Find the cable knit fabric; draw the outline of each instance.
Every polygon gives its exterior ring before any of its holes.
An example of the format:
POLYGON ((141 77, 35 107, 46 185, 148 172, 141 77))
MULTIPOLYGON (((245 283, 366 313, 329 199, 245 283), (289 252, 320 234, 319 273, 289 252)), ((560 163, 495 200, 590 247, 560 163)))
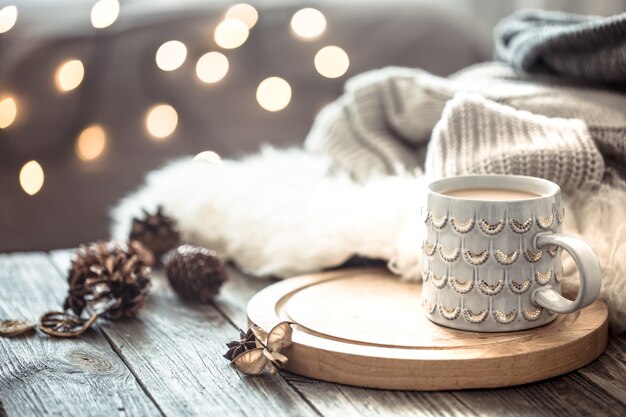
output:
POLYGON ((626 96, 612 91, 570 85, 551 77, 520 77, 509 67, 500 63, 488 63, 468 68, 446 79, 418 70, 391 67, 362 74, 347 82, 344 95, 319 115, 306 141, 306 149, 330 156, 338 167, 362 182, 373 175, 386 174, 393 175, 421 168, 427 159, 426 173, 435 176, 483 172, 536 175, 555 181, 565 190, 595 187, 606 173, 604 159, 619 167, 626 159, 626 96), (468 139, 458 135, 469 135, 481 142, 481 154, 470 152, 468 139), (433 133, 436 123, 443 124, 433 133), (494 146, 503 151, 493 153, 494 146))
POLYGON ((494 29, 496 58, 523 72, 556 74, 567 78, 589 82, 602 82, 626 85, 626 13, 609 17, 582 16, 558 12, 537 10, 523 10, 502 20, 494 29))
POLYGON ((427 154, 426 171, 434 178, 472 173, 503 174, 514 173, 520 175, 540 176, 558 183, 566 190, 599 185, 604 174, 604 161, 592 139, 585 123, 578 119, 550 118, 523 111, 488 100, 481 96, 469 93, 459 93, 445 105, 441 119, 434 128, 427 154))

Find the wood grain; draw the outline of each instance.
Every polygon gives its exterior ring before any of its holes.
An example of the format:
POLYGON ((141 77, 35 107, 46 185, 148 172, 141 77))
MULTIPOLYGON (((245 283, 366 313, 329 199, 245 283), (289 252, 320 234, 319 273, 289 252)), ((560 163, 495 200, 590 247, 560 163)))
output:
POLYGON ((591 416, 607 416, 624 417, 626 409, 621 402, 598 386, 585 381, 577 371, 564 376, 551 379, 546 381, 510 388, 483 390, 470 390, 454 392, 455 397, 459 398, 467 406, 471 408, 481 415, 501 415, 521 417, 530 416, 586 417, 591 416))
MULTIPOLYGON (((160 415, 160 411, 145 394, 129 370, 111 348, 100 332, 92 330, 79 338, 68 340, 52 338, 42 334, 30 337, 0 338, 0 396, 1 400, 0 415, 17 416, 32 416, 36 415, 93 416, 110 415, 149 416, 160 415)), ((58 309, 65 295, 66 285, 46 254, 25 254, 0 255, 0 318, 14 318, 34 320, 47 309, 58 309)))
POLYGON ((377 416, 383 415, 398 416, 473 416, 477 415, 472 409, 448 392, 421 392, 377 390, 322 382, 287 372, 282 372, 285 379, 302 392, 321 413, 328 416, 341 415, 377 416))
POLYGON ((606 352, 596 361, 578 372, 585 380, 592 384, 600 387, 622 403, 626 408, 626 335, 614 335, 609 341, 606 352))
MULTIPOLYGON (((158 271, 153 274, 153 287, 139 319, 113 323, 103 327, 103 331, 112 345, 159 407, 166 415, 197 416, 215 415, 276 416, 289 416, 296 410, 299 416, 318 415, 313 408, 281 378, 261 377, 252 378, 239 374, 222 356, 226 350, 225 343, 239 336, 237 330, 212 304, 197 304, 181 301, 172 291, 162 273, 158 271)), ((70 252, 53 252, 53 259, 61 270, 65 270, 69 264, 70 252)))
MULTIPOLYGON (((586 367, 561 377, 513 388, 443 392, 412 392, 373 390, 317 381, 283 371, 268 384, 268 378, 252 379, 238 376, 234 379, 223 376, 230 368, 221 368, 222 341, 210 341, 222 333, 228 333, 227 339, 234 336, 232 323, 243 328, 246 323, 245 305, 256 292, 275 281, 248 277, 230 268, 230 278, 213 307, 188 305, 158 287, 146 309, 142 311, 142 325, 106 325, 102 333, 112 341, 110 346, 94 331, 77 340, 61 341, 101 359, 74 363, 66 356, 74 349, 64 349, 64 345, 49 339, 0 339, 0 350, 3 360, 0 369, 0 417, 9 416, 54 414, 73 415, 159 415, 159 411, 142 392, 142 387, 168 415, 311 415, 343 415, 458 416, 487 415, 540 416, 626 415, 626 336, 612 337, 605 355, 586 367), (110 349, 112 344, 128 367, 124 366, 110 349), (42 361, 35 359, 44 350, 51 361, 42 361), (202 403, 191 407, 186 396, 202 403), (199 370, 201 356, 209 367, 199 370), (84 367, 100 369, 110 367, 108 371, 88 371, 84 367), (32 345, 33 341, 52 346, 47 348, 32 345), (196 337, 186 336, 195 329, 201 333, 196 337), (59 364, 58 369, 46 368, 50 363, 59 364), (139 378, 139 387, 129 368, 139 378), (90 399, 97 386, 96 399, 90 399), (103 358, 112 365, 101 365, 103 358), (26 381, 15 378, 8 370, 26 381), (176 400, 174 393, 183 397, 176 400)), ((56 307, 65 290, 64 283, 42 254, 0 256, 0 317, 35 318, 32 306, 56 307)), ((62 271, 66 268, 69 252, 59 252, 53 258, 62 271)), ((160 277, 156 283, 161 287, 164 283, 160 277)))

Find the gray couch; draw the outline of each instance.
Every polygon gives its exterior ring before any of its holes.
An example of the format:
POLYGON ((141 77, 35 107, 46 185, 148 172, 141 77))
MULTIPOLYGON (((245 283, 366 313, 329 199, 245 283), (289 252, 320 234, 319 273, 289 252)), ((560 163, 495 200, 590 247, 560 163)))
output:
POLYGON ((419 67, 442 76, 490 57, 489 42, 471 19, 429 3, 339 4, 322 3, 317 6, 327 17, 327 31, 318 39, 307 42, 295 38, 289 28, 290 17, 304 4, 298 2, 257 6, 260 18, 243 47, 225 52, 231 62, 228 76, 215 85, 202 85, 195 76, 195 61, 208 50, 221 50, 214 44, 211 33, 227 6, 214 2, 187 1, 147 7, 145 1, 123 2, 120 17, 111 28, 96 31, 88 24, 91 1, 25 2, 14 29, 0 36, 0 93, 16 96, 19 115, 13 124, 0 132, 0 251, 39 250, 73 246, 81 242, 108 237, 108 211, 115 202, 140 184, 146 172, 173 158, 211 149, 226 158, 256 151, 262 142, 284 147, 302 142, 318 109, 339 95, 346 78, 359 72, 389 65, 419 67), (255 100, 256 87, 261 80, 274 74, 289 80, 294 94, 287 109, 273 114, 262 109, 255 100), (177 130, 167 140, 155 141, 148 136, 143 123, 146 110, 157 102, 167 102, 177 109, 179 120, 177 130), (312 65, 316 50, 330 44, 341 46, 350 55, 349 73, 338 79, 321 78, 312 65), (108 143, 102 157, 90 162, 79 161, 73 149, 77 134, 90 123, 100 123, 107 131, 108 143), (53 75, 58 64, 74 56, 85 63, 85 77, 78 89, 61 95, 54 87, 53 75), (172 39, 183 41, 189 49, 185 64, 174 72, 164 72, 156 68, 154 57, 159 44, 172 39), (21 190, 17 176, 22 165, 33 158, 41 163, 45 173, 45 185, 35 196, 28 196, 21 190), (58 4, 72 4, 71 9, 58 4))

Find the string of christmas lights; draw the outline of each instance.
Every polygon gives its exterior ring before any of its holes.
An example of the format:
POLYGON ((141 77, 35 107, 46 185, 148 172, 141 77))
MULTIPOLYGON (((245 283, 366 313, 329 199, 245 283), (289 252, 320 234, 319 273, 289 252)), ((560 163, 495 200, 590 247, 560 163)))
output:
MULTIPOLYGON (((238 48, 246 42, 259 17, 256 9, 250 4, 240 3, 229 8, 213 30, 214 43, 224 51, 208 51, 198 58, 195 65, 195 73, 198 79, 208 85, 217 83, 227 76, 230 66, 226 51, 238 48)), ((270 112, 277 112, 287 108, 292 98, 292 87, 284 77, 275 75, 261 80, 256 88, 256 99, 260 107, 270 112)), ((156 103, 146 111, 144 122, 147 133, 155 140, 165 140, 173 134, 177 127, 179 118, 176 109, 169 103, 156 103)), ((97 123, 86 126, 76 137, 75 150, 78 159, 87 162, 99 158, 107 147, 107 135, 105 127, 97 123)), ((293 14, 290 23, 291 32, 300 40, 307 41, 319 38, 326 29, 327 23, 322 11, 312 8, 302 8, 293 14)), ((329 45, 321 48, 314 56, 313 65, 319 74, 327 78, 338 78, 346 73, 350 63, 348 55, 341 47, 329 45)), ((79 57, 70 57, 57 66, 54 77, 56 87, 60 94, 67 94, 79 88, 85 76, 85 66, 79 57)), ((188 58, 188 49, 183 41, 171 40, 160 45, 155 51, 155 63, 158 69, 169 72, 178 70, 188 58)), ((90 19, 92 27, 97 30, 108 28, 118 20, 121 10, 119 0, 98 0, 91 8, 90 19)), ((31 196, 37 194, 43 186, 45 178, 44 170, 38 161, 32 160, 24 164, 19 173, 19 182, 24 192, 31 196)), ((19 107, 16 98, 10 94, 0 95, 0 129, 9 129, 19 115, 19 107)), ((0 35, 9 31, 18 23, 18 8, 15 4, 0 8, 0 35)), ((214 163, 221 161, 220 156, 211 150, 196 155, 198 160, 214 163)))

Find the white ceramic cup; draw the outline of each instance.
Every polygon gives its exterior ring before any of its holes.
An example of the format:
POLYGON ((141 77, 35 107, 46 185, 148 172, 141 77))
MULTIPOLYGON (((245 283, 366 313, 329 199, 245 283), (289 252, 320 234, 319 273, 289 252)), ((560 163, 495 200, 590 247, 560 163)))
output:
POLYGON ((427 235, 423 244, 424 258, 422 304, 429 319, 438 324, 457 329, 487 332, 513 331, 534 328, 548 323, 556 318, 556 313, 571 313, 591 304, 598 296, 601 285, 601 271, 598 259, 589 245, 576 237, 561 233, 564 214, 559 186, 547 180, 532 177, 499 175, 470 175, 442 179, 429 184, 426 209, 422 211, 427 225, 427 235), (523 191, 540 195, 518 200, 494 201, 459 198, 442 194, 446 192, 477 188, 490 188, 523 191), (561 295, 560 283, 562 278, 561 250, 566 250, 573 258, 578 268, 580 277, 580 290, 575 300, 568 300, 561 295))

